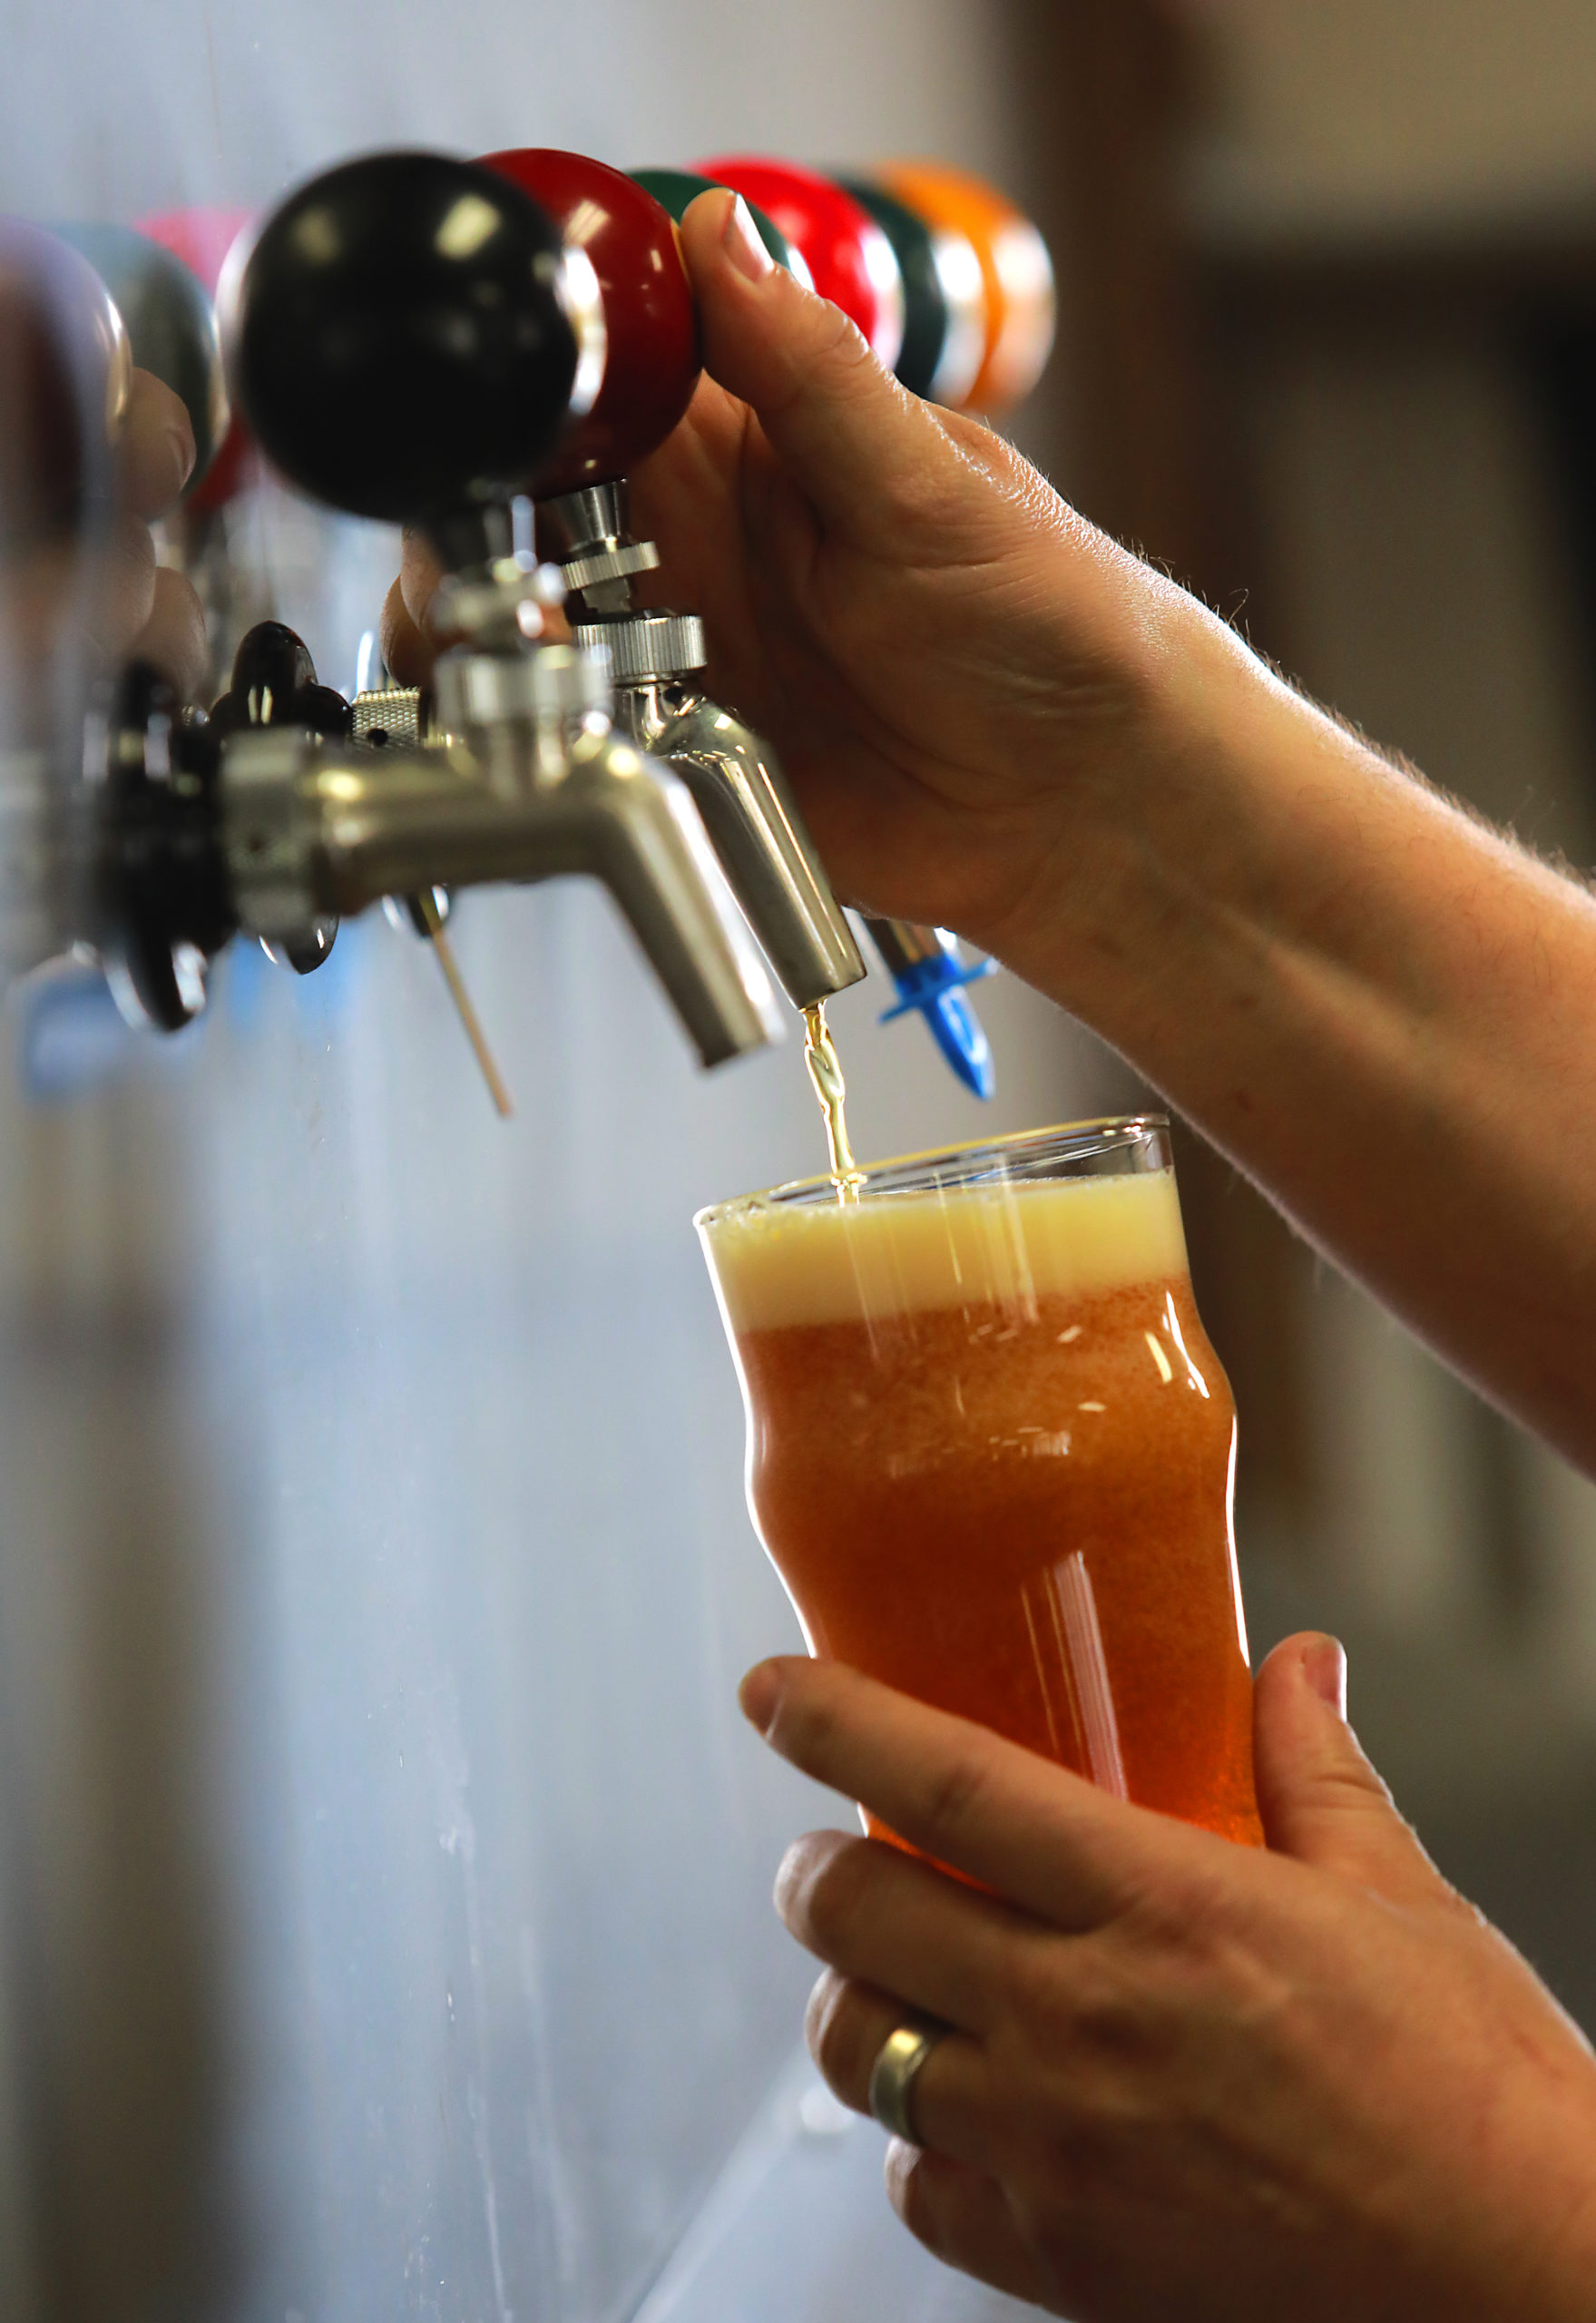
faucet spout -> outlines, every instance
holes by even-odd
[[[639,745],[667,763],[685,782],[738,900],[790,1000],[801,1010],[862,980],[866,965],[810,839],[778,761],[769,745],[731,713],[700,693],[648,680],[618,688],[618,713]]]
[[[686,784],[614,735],[576,744],[567,785],[576,850],[612,895],[708,1067],[784,1037],[768,977]]]

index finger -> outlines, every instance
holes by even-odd
[[[780,1656],[757,1666],[742,1683],[741,1706],[772,1747],[804,1771],[865,1806],[907,1844],[1068,1932],[1083,1932],[1116,1917],[1144,1891],[1154,1862],[1165,1876],[1225,1842],[1102,1792],[1079,1776],[972,1722],[927,1707],[837,1662]]]

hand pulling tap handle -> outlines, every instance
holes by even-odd
[[[760,1046],[771,1034],[769,989],[684,789],[611,729],[607,666],[598,654],[535,643],[552,576],[513,553],[512,505],[554,456],[568,419],[582,426],[604,387],[606,337],[592,266],[581,249],[567,251],[545,211],[499,172],[432,154],[397,152],[343,165],[299,190],[231,262],[223,303],[234,387],[262,447],[294,483],[336,507],[426,529],[444,561],[449,622],[466,638],[437,663],[438,726],[447,744],[374,750],[273,729],[241,731],[222,746],[221,788],[227,862],[244,925],[281,941],[318,913],[354,911],[387,894],[585,870],[611,887],[707,1063]]]
[[[695,310],[670,215],[638,182],[583,156],[542,148],[500,152],[488,163],[538,201],[588,258],[604,308],[608,348],[604,385],[591,412],[573,425],[534,484],[543,531],[558,538],[566,585],[584,598],[588,617],[576,630],[579,643],[608,652],[622,724],[640,746],[671,767],[690,789],[721,867],[775,973],[798,1007],[824,999],[862,978],[864,964],[772,750],[728,710],[707,699],[690,679],[705,662],[702,629],[695,616],[634,610],[630,583],[660,562],[653,544],[634,540],[627,527],[623,472],[663,441],[685,411],[700,373]]]

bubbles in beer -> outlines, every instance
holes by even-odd
[[[857,1165],[848,1139],[845,1113],[846,1084],[836,1046],[827,1023],[825,1004],[822,1000],[804,1008],[805,1061],[822,1112],[829,1154],[831,1177],[841,1201],[856,1201],[865,1177]]]

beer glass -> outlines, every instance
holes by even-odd
[[[877,1165],[844,1195],[830,1178],[802,1181],[710,1208],[696,1219],[741,1383],[748,1418],[747,1489],[753,1523],[794,1603],[812,1653],[842,1661],[927,1703],[983,1723],[1121,1796],[1248,1843],[1262,1844],[1252,1779],[1250,1675],[1233,1543],[1234,1403],[1193,1303],[1165,1120],[1144,1116],[1053,1129]]]

